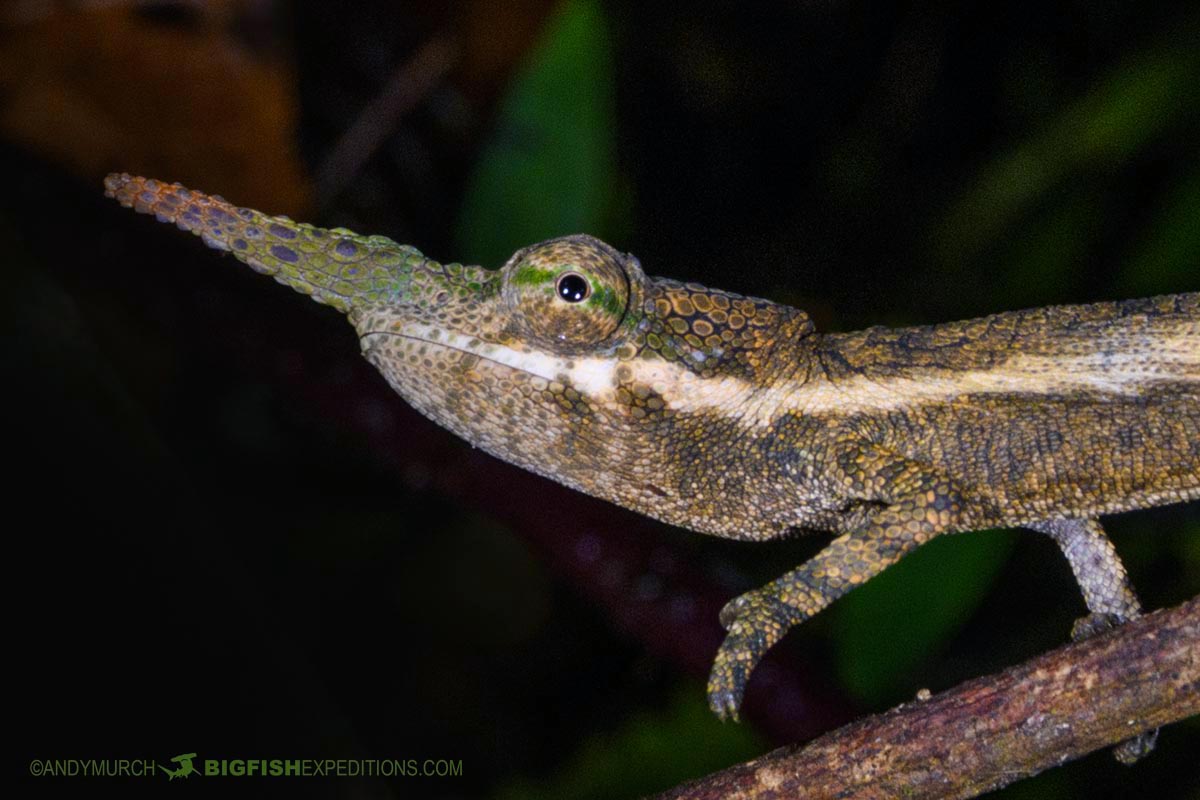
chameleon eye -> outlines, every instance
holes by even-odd
[[[591,287],[586,278],[575,272],[567,272],[559,277],[556,284],[556,290],[559,297],[569,303],[579,303],[586,299],[591,293]]]
[[[623,256],[604,243],[587,236],[571,236],[552,240],[518,251],[504,268],[503,295],[514,331],[532,346],[563,354],[576,353],[603,342],[616,331],[625,315],[630,295],[630,280]]]

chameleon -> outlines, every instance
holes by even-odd
[[[1141,615],[1139,600],[1099,516],[1200,499],[1200,292],[1008,312],[947,324],[823,334],[800,308],[645,274],[638,259],[585,234],[556,238],[517,250],[500,270],[437,261],[383,236],[314,227],[152,179],[114,173],[104,180],[107,197],[200,236],[204,243],[345,314],[358,335],[363,355],[411,406],[472,444],[525,469],[673,525],[733,539],[765,541],[799,530],[826,531],[834,537],[818,554],[780,578],[731,600],[718,615],[727,633],[715,656],[707,688],[708,704],[721,719],[736,719],[750,675],[761,658],[787,631],[936,536],[999,527],[1023,527],[1051,536],[1068,560],[1089,611],[1072,633],[1078,639]]]

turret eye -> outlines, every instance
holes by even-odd
[[[559,354],[581,353],[613,336],[625,317],[631,293],[624,257],[601,242],[583,234],[550,240],[518,251],[504,267],[502,293],[505,311],[511,316],[512,328],[528,346]]]
[[[591,287],[589,281],[580,274],[573,272],[568,272],[558,278],[556,284],[556,292],[559,297],[569,303],[578,303],[586,299],[591,293]]]

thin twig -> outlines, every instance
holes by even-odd
[[[394,131],[398,122],[436,88],[454,64],[458,54],[458,44],[450,37],[439,37],[424,43],[411,58],[395,70],[383,88],[347,129],[317,170],[316,183],[319,200],[324,204],[337,195]]]
[[[1069,645],[992,676],[973,680],[925,701],[906,704],[885,713],[856,721],[801,747],[791,746],[669,791],[660,798],[765,800],[769,798],[970,798],[1160,726],[1200,713],[1200,596],[1170,610],[1154,613],[1096,638]]]

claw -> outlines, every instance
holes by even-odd
[[[721,611],[719,619],[728,632],[715,657],[708,685],[708,699],[710,708],[722,720],[738,720],[738,712],[752,671],[770,647],[778,641],[789,626],[785,607],[771,594],[760,590],[747,593],[732,600]]]
[[[1071,636],[1072,640],[1078,642],[1099,635],[1129,621],[1120,615],[1112,613],[1092,613],[1076,620],[1073,626]]]
[[[738,712],[750,674],[765,648],[756,648],[754,639],[747,630],[744,620],[735,620],[735,627],[725,639],[715,656],[708,684],[708,702],[711,709],[720,720],[738,720]]]
[[[710,677],[708,688],[708,705],[716,716],[723,721],[739,721],[739,711],[749,673],[739,669],[736,660],[731,664],[723,664],[721,654],[719,654]]]
[[[728,631],[733,624],[743,613],[749,604],[749,600],[750,592],[737,597],[726,603],[719,613],[719,623]]]
[[[728,721],[739,722],[738,710],[740,703],[739,699],[729,692],[720,691],[714,692],[710,690],[708,699],[709,707],[721,721]]]
[[[1155,749],[1159,730],[1155,729],[1119,743],[1113,750],[1113,755],[1118,762],[1127,766],[1132,765]]]

